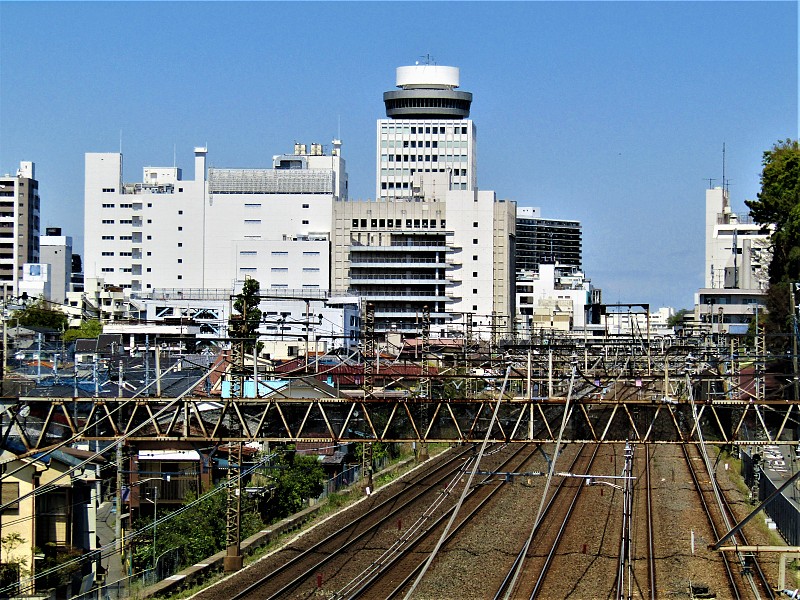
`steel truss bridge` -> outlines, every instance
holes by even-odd
[[[79,439],[140,444],[199,444],[255,441],[340,443],[359,442],[545,442],[560,438],[566,442],[597,442],[755,444],[794,440],[800,424],[800,405],[794,373],[767,375],[765,352],[740,346],[721,334],[711,343],[711,336],[651,341],[631,337],[599,340],[553,339],[485,347],[464,343],[456,353],[443,351],[426,339],[416,361],[405,362],[418,368],[414,375],[395,376],[391,369],[363,362],[363,381],[360,389],[339,392],[314,380],[312,365],[275,376],[296,378],[306,385],[303,398],[271,391],[267,397],[223,399],[213,395],[187,395],[177,398],[6,398],[0,420],[3,444],[12,437],[30,454]],[[228,378],[243,378],[249,373],[234,360],[223,367]]]
[[[362,456],[368,483],[371,479],[371,442],[564,442],[671,444],[697,443],[738,444],[798,443],[800,408],[796,360],[777,362],[764,351],[762,338],[749,348],[722,334],[652,340],[633,336],[583,340],[554,336],[507,343],[473,341],[468,328],[459,343],[440,344],[429,337],[429,317],[426,313],[414,358],[394,360],[403,370],[380,364],[371,326],[373,315],[365,314],[366,332],[359,361],[349,371],[358,373],[359,388],[341,391],[320,382],[328,376],[308,359],[292,372],[271,372],[247,365],[244,347],[233,344],[229,362],[213,365],[191,393],[175,398],[144,397],[60,398],[29,397],[1,399],[0,445],[20,456],[34,455],[80,440],[98,440],[105,453],[116,452],[117,466],[122,466],[122,445],[144,448],[185,448],[227,444],[229,451],[225,571],[241,569],[240,530],[243,442],[313,442],[323,446],[338,443],[364,443]],[[222,398],[217,394],[200,392],[211,373],[224,376],[242,390],[248,377],[296,379],[295,393],[270,390],[267,396]],[[768,364],[792,365],[777,374]],[[117,468],[117,491],[123,488],[122,470]]]

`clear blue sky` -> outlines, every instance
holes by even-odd
[[[374,197],[375,121],[383,116],[382,92],[393,88],[395,69],[430,53],[438,64],[460,66],[462,89],[473,93],[472,117],[478,129],[478,185],[525,206],[540,206],[544,216],[583,222],[585,270],[606,301],[689,307],[703,280],[704,191],[710,178],[722,179],[722,143],[727,147],[727,173],[734,210],[745,211],[743,201],[758,194],[762,153],[778,140],[798,136],[798,2],[396,2],[388,3],[0,2],[0,172],[14,172],[21,160],[35,161],[42,200],[42,226],[59,226],[82,247],[84,152],[117,152],[122,137],[126,181],[141,181],[142,167],[172,165],[174,147],[186,177],[193,178],[193,146],[207,144],[212,167],[268,167],[273,154],[291,151],[294,141],[329,143],[340,130],[353,198]]]

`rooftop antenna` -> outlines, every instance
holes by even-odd
[[[425,54],[427,55],[421,55],[423,56],[419,57],[423,59],[423,64],[427,66],[434,65],[436,64],[434,57],[432,57],[430,53]],[[419,61],[416,63],[419,64]]]
[[[716,178],[705,178],[702,180],[708,180],[709,184],[709,189],[712,189],[712,182],[716,181]]]
[[[341,132],[340,134],[341,126],[341,117],[340,115],[341,114],[337,115],[337,139],[341,141]]]
[[[122,141],[122,129],[120,129],[119,140],[119,153],[122,154],[122,150],[123,146]]]
[[[725,174],[725,170],[726,164],[725,166],[726,151],[725,142],[723,142],[722,151],[722,182],[723,190],[727,193],[727,184]]]
[[[174,143],[173,146],[173,168],[177,167],[176,166],[176,143]]]

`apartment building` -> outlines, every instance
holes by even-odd
[[[28,161],[22,161],[15,175],[0,175],[0,286],[3,290],[3,295],[7,297],[19,295],[19,282],[23,276],[23,267],[25,263],[40,263],[39,233],[40,229],[40,198],[38,190],[38,182],[35,176],[35,163]]]

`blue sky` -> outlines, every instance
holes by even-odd
[[[84,152],[117,151],[122,137],[126,181],[141,181],[142,167],[172,165],[174,152],[186,178],[193,178],[193,146],[207,144],[212,167],[268,167],[273,154],[291,151],[294,141],[326,143],[341,134],[354,199],[375,196],[375,120],[384,117],[381,93],[394,87],[395,68],[431,55],[438,64],[459,66],[463,90],[474,93],[471,116],[478,129],[478,185],[525,206],[540,206],[545,217],[581,220],[584,233],[584,268],[595,286],[602,288],[604,301],[688,307],[703,280],[704,191],[710,177],[721,181],[723,142],[734,210],[745,211],[743,200],[757,196],[762,153],[780,139],[798,137],[798,4],[794,2],[393,2],[389,3],[11,2],[0,2],[0,173],[14,172],[22,159],[35,161],[42,200],[42,227],[59,226],[82,247]]]

